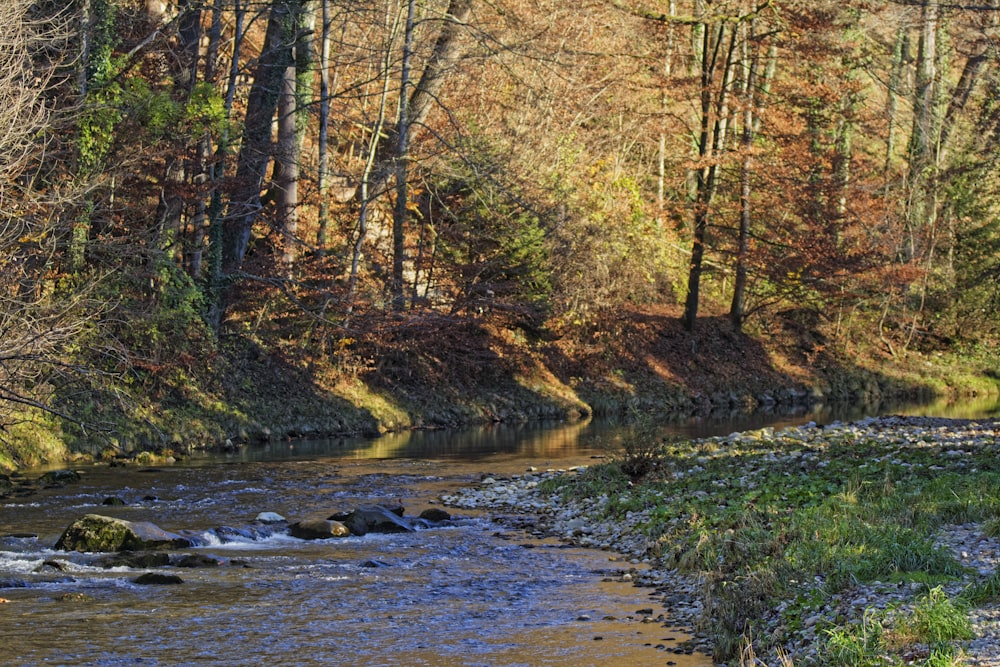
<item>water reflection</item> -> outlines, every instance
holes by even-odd
[[[223,455],[226,460],[243,462],[322,458],[365,459],[433,459],[474,461],[491,461],[500,458],[535,460],[606,455],[612,451],[626,422],[603,419],[569,423],[561,422],[544,422],[528,424],[503,424],[459,430],[419,431],[393,433],[374,438],[339,438],[274,442],[251,446]],[[956,401],[942,399],[932,403],[913,404],[837,405],[817,405],[791,412],[717,413],[694,417],[678,417],[662,424],[661,432],[668,437],[703,438],[768,427],[778,429],[813,422],[821,424],[889,414],[959,418],[980,418],[1000,415],[1000,396]],[[196,456],[195,461],[218,461],[220,454],[204,453]]]

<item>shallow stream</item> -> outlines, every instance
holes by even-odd
[[[476,481],[483,475],[521,473],[531,465],[540,469],[586,465],[607,454],[617,430],[609,425],[579,424],[548,427],[501,427],[458,433],[412,433],[377,439],[273,443],[228,454],[200,454],[178,464],[145,469],[85,466],[80,482],[0,503],[0,665],[254,665],[389,665],[476,666],[551,665],[708,666],[708,656],[681,654],[684,634],[647,619],[662,612],[646,590],[621,581],[620,572],[633,566],[608,553],[564,547],[497,526],[486,517],[458,513],[454,525],[406,533],[303,542],[281,533],[265,536],[248,532],[258,512],[277,512],[292,521],[320,517],[369,503],[402,504],[410,516],[435,505],[440,494]],[[99,567],[96,555],[58,552],[51,548],[68,524],[89,512],[152,522],[167,530],[197,536],[204,545],[183,551],[211,557],[219,567],[168,568],[185,583],[171,586],[143,586],[133,582],[145,569]],[[764,424],[700,421],[675,430],[695,435],[722,433]],[[778,425],[808,420],[809,414],[778,421]],[[105,506],[106,498],[119,498],[125,505]]]

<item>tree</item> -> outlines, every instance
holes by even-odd
[[[272,153],[272,124],[288,69],[295,66],[293,46],[304,0],[275,0],[270,10],[264,43],[259,57],[247,103],[242,140],[238,157],[235,186],[230,196],[227,220],[223,230],[223,272],[232,274],[240,270],[248,249],[252,228],[262,208],[261,194]]]
[[[413,128],[418,128],[424,123],[440,93],[447,72],[458,57],[458,40],[462,27],[472,11],[472,0],[451,0],[443,17],[443,22],[432,52],[422,73],[408,98],[407,91],[410,86],[410,64],[412,56],[415,0],[408,0],[401,77],[399,115],[395,130],[396,200],[393,215],[393,263],[391,287],[393,305],[396,310],[402,310],[405,306],[404,282],[405,246],[405,223],[408,216],[407,170],[410,136]]]
[[[706,20],[698,25],[703,39],[698,56],[700,71],[700,129],[697,142],[696,186],[693,201],[693,238],[691,259],[688,274],[687,293],[682,321],[688,331],[693,330],[699,307],[701,277],[713,205],[717,191],[721,156],[726,147],[734,69],[736,63],[738,31],[725,20],[712,20],[706,16]]]
[[[744,51],[742,61],[744,76],[741,144],[742,156],[740,168],[740,214],[735,266],[735,274],[730,316],[734,329],[741,330],[746,313],[746,298],[751,219],[751,200],[752,154],[756,116],[758,73],[761,57],[761,50],[756,31],[756,19],[751,19],[746,25],[747,34],[743,44]]]
[[[51,194],[44,193],[45,183],[35,181],[44,147],[36,139],[51,132],[50,113],[45,104],[57,63],[47,59],[44,52],[60,47],[59,20],[31,14],[32,4],[29,0],[11,0],[0,5],[0,128],[0,242],[0,438],[13,423],[25,419],[36,410],[60,414],[52,399],[55,391],[65,382],[72,380],[81,369],[67,354],[104,308],[87,297],[87,287],[56,289],[47,275],[60,251],[59,242],[58,215],[72,193],[54,188]]]

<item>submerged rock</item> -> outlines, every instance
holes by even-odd
[[[88,514],[70,525],[55,544],[55,549],[67,551],[96,552],[139,551],[184,548],[191,546],[191,542],[181,536],[164,530],[149,522],[132,522],[116,518],[93,514]]]
[[[333,520],[320,520],[307,520],[291,524],[289,527],[289,534],[293,537],[306,540],[325,539],[336,537],[344,537],[348,536],[352,533],[343,523]]]
[[[56,470],[45,473],[39,478],[38,483],[46,487],[54,487],[58,488],[63,486],[68,483],[80,482],[81,477],[80,473],[74,470]]]
[[[265,511],[258,514],[255,519],[257,521],[264,524],[271,524],[282,523],[286,521],[285,517],[274,512]]]
[[[125,567],[133,569],[141,569],[166,566],[170,564],[170,558],[168,554],[161,552],[151,552],[141,553],[123,552],[112,556],[106,557],[94,563],[105,568]]]
[[[216,557],[205,554],[186,554],[175,562],[176,567],[185,568],[194,568],[217,567],[223,564],[225,561]]]
[[[176,585],[183,584],[183,580],[178,576],[151,572],[138,576],[133,582],[140,585]]]

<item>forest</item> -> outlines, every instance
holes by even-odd
[[[0,19],[0,468],[40,462],[71,449],[118,452],[284,437],[596,414],[648,407],[668,411],[752,407],[821,397],[856,401],[894,393],[997,392],[1000,293],[1000,0],[420,0],[4,0]]]

